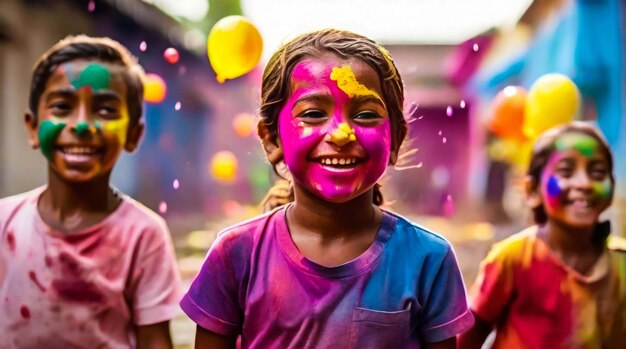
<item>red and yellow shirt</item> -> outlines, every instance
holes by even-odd
[[[608,246],[587,275],[582,275],[559,260],[545,243],[537,237],[537,227],[533,226],[496,244],[482,263],[478,278],[471,291],[472,309],[479,319],[495,324],[497,333],[493,348],[514,349],[519,348],[626,348],[626,253]]]

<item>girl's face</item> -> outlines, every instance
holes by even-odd
[[[611,204],[613,189],[613,182],[610,175],[609,160],[603,150],[603,146],[594,138],[583,133],[571,132],[559,136],[555,143],[555,150],[551,155],[542,173],[540,190],[541,198],[549,220],[555,220],[574,228],[584,228],[591,227],[598,222],[599,215]]]
[[[305,58],[296,65],[291,76],[291,94],[279,114],[279,134],[285,162],[296,183],[317,196],[332,202],[341,203],[352,199],[370,190],[383,174],[390,159],[391,147],[390,120],[383,98],[378,75],[373,68],[356,58],[345,59],[329,53],[317,58]]]

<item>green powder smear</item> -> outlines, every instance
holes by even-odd
[[[41,152],[50,160],[52,160],[54,149],[56,139],[67,123],[63,122],[54,122],[50,120],[44,120],[39,127],[38,131],[38,135]]]
[[[89,129],[89,124],[86,122],[78,122],[75,128],[76,135],[83,135],[87,133]]]
[[[77,89],[79,89],[86,86],[92,88],[95,92],[109,87],[110,79],[110,74],[109,70],[105,66],[95,63],[89,65],[77,76],[71,76],[70,79],[71,84]]]
[[[587,157],[591,156],[596,150],[598,146],[598,143],[596,139],[590,136],[578,133],[573,133],[560,136],[555,142],[555,146],[557,150],[562,151],[571,149],[575,149],[583,155]]]

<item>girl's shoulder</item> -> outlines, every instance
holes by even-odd
[[[626,238],[619,236],[614,235],[610,235],[607,239],[607,246],[610,251],[614,251],[619,252],[626,254]]]
[[[275,209],[271,211],[235,224],[223,229],[218,232],[215,244],[224,248],[231,249],[235,247],[239,248],[246,248],[251,249],[256,242],[268,234],[267,232],[275,229],[276,220],[283,217],[284,206]]]
[[[497,260],[508,261],[513,263],[522,261],[531,259],[536,249],[537,239],[537,226],[536,225],[523,229],[523,230],[493,244],[487,256],[484,261],[488,263]]]
[[[451,244],[445,237],[431,229],[423,226],[397,213],[389,211],[384,211],[386,215],[389,215],[395,223],[393,229],[392,235],[390,240],[400,244],[403,246],[409,246],[418,245],[421,250],[425,250],[433,252],[440,251],[444,254],[447,254],[451,249]]]

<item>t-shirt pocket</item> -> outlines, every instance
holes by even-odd
[[[407,346],[410,336],[410,306],[404,310],[390,312],[373,310],[357,307],[354,308],[351,330],[351,343],[350,348],[355,349],[399,349]]]

